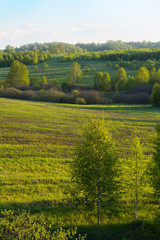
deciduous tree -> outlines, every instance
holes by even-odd
[[[19,60],[14,60],[14,61],[11,66],[8,76],[7,81],[6,80],[7,85],[15,87],[21,87],[28,86],[29,84],[29,78],[28,76],[29,72],[26,66],[18,61]]]
[[[81,82],[82,77],[82,73],[81,66],[76,62],[74,62],[71,67],[69,77],[69,84],[76,84],[80,82]]]
[[[84,137],[79,144],[76,151],[75,158],[73,164],[72,174],[73,180],[79,192],[79,194],[83,196],[85,200],[96,204],[97,208],[97,224],[99,224],[100,208],[105,205],[105,210],[111,212],[115,203],[116,196],[118,185],[116,180],[117,174],[117,169],[116,165],[118,160],[112,137],[108,130],[106,126],[103,118],[99,119],[90,119],[87,129],[84,132]]]

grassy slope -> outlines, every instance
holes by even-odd
[[[45,75],[49,84],[50,81],[54,79],[58,79],[61,83],[64,82],[68,81],[68,77],[70,68],[73,63],[74,62],[68,62],[64,63],[58,62],[57,56],[52,59],[53,60],[49,60],[48,59],[47,64],[52,68],[48,70],[40,70],[37,72],[34,71],[34,66],[28,66],[29,71],[30,75],[28,76],[36,76],[40,77],[44,75]],[[118,71],[111,66],[115,63],[113,61],[110,67],[107,66],[107,62],[103,61],[88,61],[81,60],[77,61],[81,66],[83,73],[83,83],[93,86],[94,77],[96,72],[108,72],[111,76],[112,78],[117,72]],[[9,71],[9,68],[0,68],[0,80],[5,80]],[[128,69],[126,67],[127,74],[133,76],[131,75],[135,76],[135,74],[138,69],[134,70]],[[42,68],[43,64],[38,64],[39,69]],[[89,67],[90,71],[88,72],[84,71]]]
[[[89,117],[100,114],[103,109],[105,119],[110,121],[110,129],[115,139],[118,153],[121,158],[127,155],[132,133],[135,131],[145,144],[146,152],[150,155],[152,152],[152,142],[155,135],[155,124],[160,121],[159,109],[146,105],[132,105],[86,106],[44,103],[4,99],[0,98],[0,103],[0,196],[0,208],[15,209],[15,210],[24,208],[30,210],[34,213],[45,213],[49,218],[54,218],[55,226],[67,226],[74,225],[81,226],[82,230],[84,225],[92,229],[88,230],[84,227],[84,231],[93,231],[92,226],[95,222],[95,216],[88,211],[71,206],[67,201],[68,195],[65,191],[70,181],[69,169],[73,158],[73,152],[76,145],[76,140],[80,138],[87,122]],[[129,221],[134,218],[130,210],[119,218],[109,221],[111,223],[117,223]],[[151,221],[152,216],[148,214],[148,207],[144,210],[140,211],[140,215]],[[103,224],[108,223],[107,216],[102,221]]]

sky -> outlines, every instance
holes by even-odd
[[[18,47],[25,44],[39,42],[39,43],[50,42],[65,42],[74,44],[79,42],[88,43],[94,42],[97,43],[104,43],[110,40],[121,40],[126,42],[133,41],[150,41],[155,42],[160,41],[160,0],[0,0],[0,7],[1,11],[0,18],[0,49],[4,49],[8,45]]]

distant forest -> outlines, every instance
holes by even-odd
[[[84,50],[95,52],[94,51],[114,50],[126,49],[143,48],[151,48],[149,49],[156,48],[160,48],[160,41],[158,42],[150,42],[145,41],[139,42],[130,42],[116,41],[110,40],[105,43],[83,43],[71,44],[62,42],[42,43],[33,43],[24,45],[18,48],[15,48],[16,51],[33,51],[37,50],[44,51],[48,51],[53,54],[60,54],[68,52],[72,52]],[[9,45],[5,48],[8,49]]]
[[[39,49],[37,50],[44,51],[48,51],[51,53],[59,53],[72,52],[81,50],[94,51],[114,50],[126,49],[143,48],[160,48],[160,41],[158,42],[150,42],[145,41],[139,42],[130,42],[116,41],[110,40],[105,43],[84,43],[70,44],[61,42],[43,43],[36,43],[24,45],[19,48],[14,49],[17,51],[33,51]]]

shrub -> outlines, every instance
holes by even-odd
[[[61,100],[65,95],[66,94],[62,92],[54,89],[51,89],[47,91],[48,90],[41,89],[43,90],[38,91],[35,99],[40,101],[55,102],[61,102]]]
[[[89,66],[88,68],[85,69],[85,72],[89,72],[90,70]]]
[[[22,91],[19,90],[15,88],[11,87],[7,88],[4,90],[4,97],[10,98],[19,99],[22,97]]]
[[[76,103],[77,104],[81,104],[85,105],[86,103],[85,99],[83,98],[76,98],[75,104]]]
[[[26,90],[28,91],[24,91],[22,94],[22,98],[26,100],[34,100],[36,96],[36,91],[30,90]]]
[[[86,236],[84,236],[84,237],[79,234],[78,238],[75,238],[77,234],[77,229],[78,228],[65,230],[61,228],[56,231],[52,234],[51,233],[51,228],[53,224],[49,222],[47,222],[44,216],[45,215],[37,216],[33,216],[29,213],[23,210],[23,212],[22,213],[18,215],[14,215],[14,211],[8,210],[10,211],[2,210],[1,209],[0,227],[0,239],[7,240],[33,240],[31,239],[39,240],[43,239],[48,240],[62,240],[75,239],[84,240]]]

